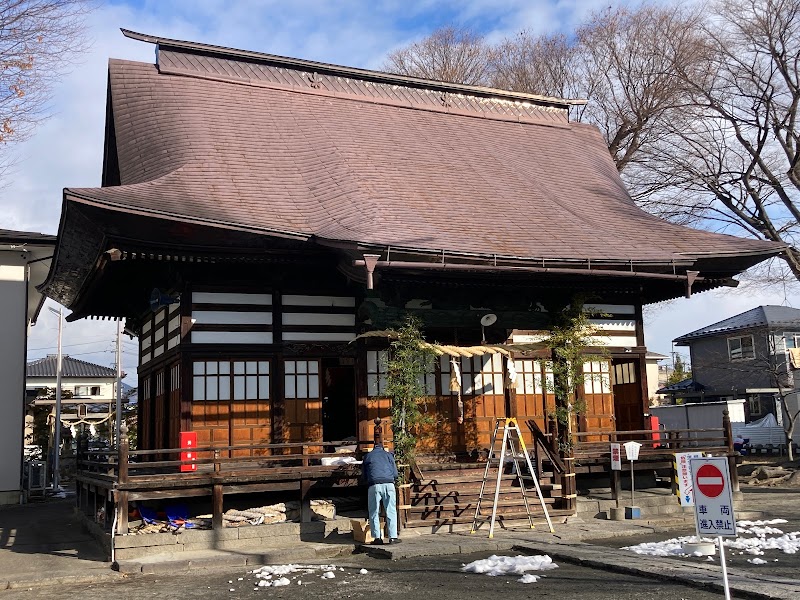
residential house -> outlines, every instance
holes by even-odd
[[[56,240],[54,236],[36,233],[0,229],[0,341],[0,417],[0,504],[12,504],[20,502],[23,455],[23,434],[25,383],[25,365],[28,328],[35,322],[45,298],[35,287],[42,283],[47,275]]]
[[[116,400],[116,369],[77,359],[65,354],[62,358],[62,390],[67,392],[62,399],[62,424],[66,426],[83,422],[97,425],[111,418]],[[43,397],[42,390],[56,389],[57,373],[57,355],[50,355],[27,363],[26,389],[29,397],[38,397],[29,404],[26,420],[26,439],[32,434],[33,406],[55,406],[54,397]]]
[[[658,393],[658,389],[662,387],[661,382],[662,374],[664,370],[659,362],[669,358],[668,356],[652,351],[648,351],[646,355],[646,374],[648,386],[648,399],[651,405],[660,402],[662,398]]]
[[[780,386],[785,390],[798,390],[795,370],[791,367],[790,350],[800,347],[800,310],[782,306],[760,306],[737,315],[678,337],[674,344],[689,347],[692,375],[690,379],[663,388],[658,391],[683,402],[701,402],[745,399],[745,420],[749,422],[773,413],[779,422],[782,416],[776,399]],[[788,399],[792,406],[797,406],[797,393],[792,391]]]
[[[387,339],[358,335],[398,325],[408,313],[418,318],[426,338],[451,348],[431,364],[425,380],[433,424],[421,441],[424,452],[463,458],[488,445],[495,417],[515,416],[543,424],[554,403],[548,351],[534,352],[524,346],[562,321],[565,307],[584,304],[601,310],[595,344],[605,348],[604,359],[585,365],[590,376],[581,392],[588,408],[575,426],[583,430],[641,430],[648,396],[642,305],[726,285],[741,271],[784,250],[782,245],[689,229],[663,221],[638,209],[624,187],[598,129],[569,119],[575,101],[434,81],[125,32],[126,36],[156,45],[157,64],[110,60],[102,187],[65,189],[56,258],[43,291],[74,311],[68,319],[126,317],[128,331],[139,338],[139,447],[153,449],[176,448],[180,431],[196,431],[201,447],[372,438],[373,419],[380,418],[388,435],[390,402],[385,392]],[[515,385],[503,384],[512,356],[517,374]],[[462,394],[449,385],[457,364]]]

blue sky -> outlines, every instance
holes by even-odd
[[[17,163],[0,192],[0,228],[56,233],[63,187],[100,185],[108,58],[120,58],[153,62],[154,46],[123,38],[120,27],[155,35],[373,69],[380,68],[388,52],[419,39],[440,26],[453,23],[476,29],[496,41],[524,29],[534,32],[569,31],[586,15],[609,4],[598,0],[426,0],[320,1],[308,0],[135,0],[105,2],[88,19],[92,48],[53,91],[53,117],[41,125],[32,139],[12,149]],[[647,345],[656,352],[669,353],[671,338],[761,304],[785,304],[784,290],[708,293],[647,310]],[[114,325],[108,322],[86,321],[68,324],[64,336],[65,353],[103,365],[112,364]],[[45,310],[29,341],[30,359],[55,351],[55,317]],[[135,340],[125,343],[125,371],[135,372]]]

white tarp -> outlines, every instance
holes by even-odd
[[[732,423],[732,429],[735,438],[740,437],[745,440],[749,440],[749,444],[752,446],[759,444],[765,445],[770,444],[777,445],[785,442],[785,436],[783,428],[779,426],[774,415],[770,413],[758,420],[748,424],[738,423]]]

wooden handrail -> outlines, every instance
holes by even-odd
[[[564,473],[566,468],[560,457],[551,450],[549,436],[543,433],[534,420],[527,420],[526,423],[534,438],[534,444],[538,444],[541,447],[548,458],[559,473]]]
[[[632,435],[642,435],[684,433],[717,433],[724,434],[724,428],[708,428],[706,429],[668,429],[646,430],[637,430],[623,431],[611,430],[599,431],[575,432],[571,435],[575,437],[604,436],[608,436],[612,434],[629,436]]]

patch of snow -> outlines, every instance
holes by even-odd
[[[535,575],[529,574],[525,574],[517,581],[520,583],[526,584],[530,583],[534,583],[538,581],[540,577]]]
[[[754,521],[748,520],[743,520],[737,521],[737,527],[743,527],[762,526],[769,525],[784,524],[788,522],[787,520],[783,519],[774,519],[770,520],[758,520]]]
[[[739,555],[746,554],[761,556],[765,551],[778,550],[786,554],[794,554],[800,552],[800,531],[785,533],[777,529],[760,525],[752,525],[750,529],[745,528],[739,531],[740,535],[734,539],[725,539],[724,545],[732,551],[737,551]],[[648,542],[622,548],[641,555],[658,556],[687,556],[683,550],[683,543],[696,541],[695,536],[683,536],[659,542]],[[716,541],[708,538],[703,538],[703,542],[717,543]],[[767,523],[772,523],[785,520],[775,519]],[[764,523],[758,522],[744,521],[744,523]],[[744,534],[755,533],[752,537]]]
[[[359,574],[364,575],[369,573],[369,571],[367,569],[363,568],[359,571]]]
[[[335,578],[335,573],[332,571],[325,571],[321,576],[321,578],[330,579]]]
[[[747,562],[752,564],[757,565],[767,564],[768,561],[755,557],[757,558],[749,559],[748,558]]]
[[[462,571],[470,572],[492,576],[498,576],[512,574],[522,575],[529,571],[537,571],[555,569],[557,566],[548,555],[520,556],[515,557],[493,555],[488,558],[474,561],[462,567]]]
[[[273,582],[273,587],[277,587],[289,585],[290,584],[290,580],[289,579],[285,577],[281,577]]]

